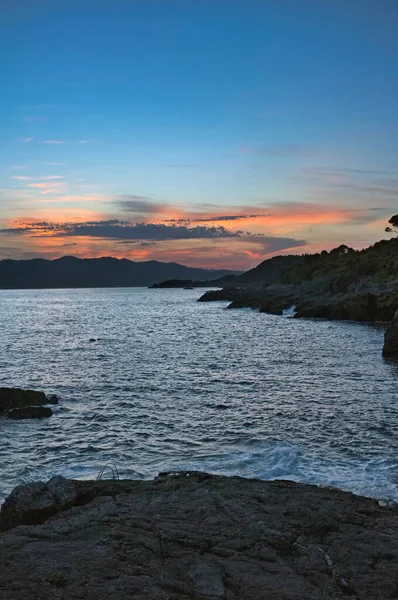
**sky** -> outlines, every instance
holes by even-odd
[[[116,256],[140,261],[153,259],[201,267],[245,270],[274,255],[315,252],[344,244],[360,249],[388,236],[384,231],[389,218],[398,211],[398,0],[0,0],[0,259],[56,258],[67,254],[82,257]]]

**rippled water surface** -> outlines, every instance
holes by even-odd
[[[282,478],[336,486],[369,496],[398,499],[397,433],[398,429],[398,366],[381,358],[383,329],[356,323],[285,319],[248,310],[228,311],[223,303],[197,303],[201,290],[89,289],[79,290],[0,291],[0,386],[19,386],[58,394],[60,402],[52,419],[14,422],[0,417],[0,500],[19,482],[47,478],[56,473],[76,477],[94,478],[104,464],[115,463],[122,477],[149,478],[166,469],[195,469],[267,479]]]

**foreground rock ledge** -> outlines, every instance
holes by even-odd
[[[330,600],[348,597],[369,600],[398,599],[398,511],[396,507],[380,507],[377,502],[340,491],[284,481],[267,482],[189,472],[178,474],[161,474],[153,481],[109,481],[87,482],[56,479],[43,487],[42,492],[56,495],[59,508],[65,501],[70,508],[60,511],[39,525],[21,525],[0,534],[0,600],[62,599],[117,600]]]

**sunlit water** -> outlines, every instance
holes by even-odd
[[[18,386],[58,394],[60,403],[51,419],[16,421],[0,418],[0,500],[18,483],[59,474],[70,477],[94,478],[106,463],[115,463],[122,478],[151,478],[163,469],[194,469],[266,479],[280,478],[334,486],[372,497],[398,499],[398,468],[397,445],[398,417],[398,367],[381,358],[383,329],[356,323],[286,319],[249,310],[229,311],[224,303],[196,303],[202,290],[87,289],[81,290],[0,291],[0,386]]]

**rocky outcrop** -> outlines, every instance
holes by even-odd
[[[395,506],[382,507],[375,501],[340,491],[284,481],[265,482],[234,477],[229,478],[193,472],[162,474],[153,481],[76,481],[72,483],[75,494],[72,507],[47,518],[45,513],[54,506],[49,484],[37,484],[34,506],[46,521],[38,526],[20,526],[0,533],[0,600],[73,600],[77,599],[198,600],[336,600],[350,596],[355,600],[383,600],[397,598],[398,591],[398,510]]]
[[[30,390],[25,390],[18,388],[12,388],[0,387],[0,415],[5,415],[10,418],[15,419],[38,418],[48,417],[53,414],[51,409],[43,406],[47,404],[57,404],[58,400],[56,395],[51,395],[48,399],[43,392]]]
[[[398,296],[394,293],[385,292],[379,293],[373,293],[361,291],[353,291],[345,293],[315,292],[312,285],[304,285],[296,286],[277,284],[267,286],[257,286],[253,285],[242,288],[225,288],[221,290],[209,291],[199,298],[200,302],[227,301],[231,302],[228,308],[254,308],[266,313],[281,315],[283,310],[294,304],[297,308],[296,318],[324,318],[338,320],[353,320],[363,322],[372,322],[387,321],[391,319],[398,304]]]
[[[1,508],[0,517],[0,531],[21,525],[33,525],[41,523],[51,516],[64,509],[73,505],[77,497],[75,487],[73,482],[57,475],[46,484],[42,482],[34,482],[17,486],[7,498]]]
[[[392,357],[398,358],[398,309],[394,314],[394,315],[386,331],[384,341],[383,350],[382,352],[384,357]]]

